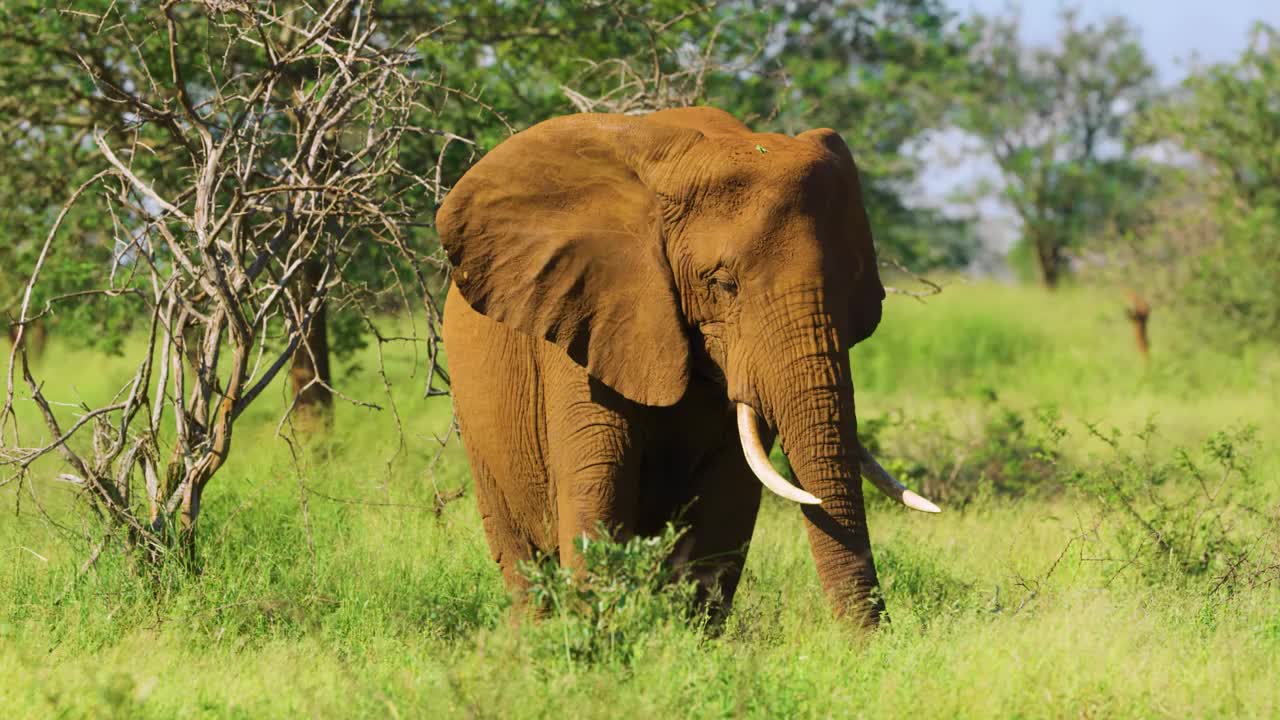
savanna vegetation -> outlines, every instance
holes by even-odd
[[[1160,86],[1134,27],[1119,18],[1093,24],[1066,10],[1056,46],[1028,46],[1015,17],[963,17],[941,2],[513,3],[120,3],[105,0],[57,7],[21,0],[0,8],[0,143],[0,304],[12,329],[0,438],[0,712],[4,717],[618,717],[1273,717],[1280,714],[1280,383],[1279,209],[1280,36],[1260,24],[1234,62],[1195,69],[1176,87]],[[436,203],[476,157],[535,121],[574,110],[639,111],[702,101],[725,107],[759,129],[837,128],[857,156],[890,293],[880,329],[852,352],[862,439],[904,481],[944,506],[941,516],[910,514],[869,492],[872,536],[891,622],[869,635],[841,625],[822,597],[796,508],[766,497],[734,609],[721,625],[700,616],[685,582],[662,562],[680,534],[586,545],[587,574],[575,577],[549,562],[526,567],[541,620],[518,622],[488,551],[447,393],[448,359],[437,353],[438,301],[448,274],[430,227]],[[965,272],[983,248],[973,217],[920,206],[920,142],[944,128],[965,131],[999,175],[961,200],[999,199],[1022,225],[1007,261],[1024,279],[1004,284]],[[1149,355],[1134,344],[1136,317],[1149,318]]]

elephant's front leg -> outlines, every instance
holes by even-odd
[[[566,392],[549,392],[547,400],[547,439],[549,468],[556,505],[558,547],[562,566],[581,570],[583,562],[576,544],[581,536],[595,537],[602,525],[615,539],[624,540],[635,534],[639,460],[632,423],[625,400],[609,389],[587,380],[583,374],[581,383],[570,383]]]
[[[700,600],[706,604],[713,618],[721,618],[730,608],[743,570],[761,499],[761,486],[751,473],[740,447],[733,444],[718,449],[702,462],[693,481],[695,500],[685,513],[686,533],[676,551],[675,558],[698,583]]]

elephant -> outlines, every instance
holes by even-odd
[[[883,615],[859,475],[910,508],[935,513],[939,508],[897,482],[858,441],[849,348],[876,330],[885,296],[856,165],[840,134],[824,128],[791,135],[754,133],[732,115],[712,107],[688,107],[641,115],[579,114],[552,118],[503,140],[460,178],[437,210],[436,228],[453,270],[443,315],[443,339],[461,437],[471,466],[486,539],[512,593],[527,587],[518,565],[543,553],[580,572],[582,560],[573,540],[603,527],[620,537],[655,534],[677,515],[687,530],[673,557],[723,613],[733,603],[764,488],[800,505],[819,579],[836,615],[873,628]],[[799,487],[774,470],[766,451],[779,438]]]

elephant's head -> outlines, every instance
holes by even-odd
[[[559,346],[591,375],[633,401],[658,407],[676,404],[694,373],[720,379],[736,409],[742,446],[753,471],[770,490],[803,504],[807,528],[821,581],[837,610],[872,624],[879,618],[871,598],[876,582],[858,472],[909,506],[936,513],[937,507],[897,484],[858,441],[848,349],[877,328],[884,296],[854,160],[838,133],[823,128],[798,135],[754,134],[731,116],[709,107],[662,111],[640,118],[612,115],[574,115],[546,121],[503,142],[465,175],[441,207],[436,224],[455,270],[453,281],[474,310]],[[777,433],[803,490],[778,475],[769,464],[757,427],[760,420]]]

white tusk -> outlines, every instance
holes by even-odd
[[[749,405],[738,403],[737,408],[737,422],[740,440],[749,467],[766,488],[783,498],[803,504],[820,504],[821,500],[792,484],[778,473],[771,464],[758,434],[756,413]]]
[[[939,507],[927,499],[908,489],[900,483],[886,470],[875,459],[865,448],[859,445],[859,462],[862,475],[886,495],[897,500],[909,508],[919,511],[931,513],[937,513],[941,512]]]

